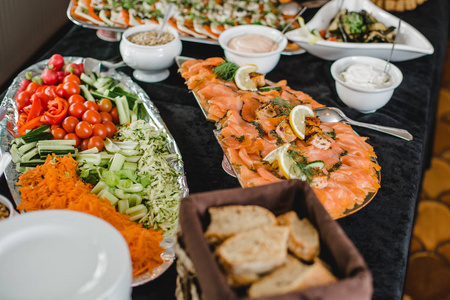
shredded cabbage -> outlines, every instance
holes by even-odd
[[[140,221],[144,227],[163,230],[163,236],[167,237],[172,235],[176,232],[178,224],[178,213],[182,192],[177,181],[181,174],[172,166],[179,161],[178,155],[170,153],[167,147],[167,135],[163,130],[159,130],[142,120],[137,120],[119,129],[116,136],[118,141],[135,141],[139,143],[137,148],[142,156],[139,160],[136,172],[138,176],[144,176],[148,177],[148,185],[144,188],[143,195],[143,204],[148,208],[148,212]]]

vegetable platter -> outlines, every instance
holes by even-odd
[[[35,81],[64,82],[47,75],[59,62],[44,60],[29,67],[19,74],[8,89],[1,104],[8,112],[0,124],[1,153],[11,152],[14,161],[5,170],[6,180],[15,202],[22,211],[61,207],[33,207],[41,196],[32,190],[37,187],[36,183],[26,186],[27,178],[38,173],[38,179],[44,181],[49,173],[45,168],[51,165],[59,166],[69,159],[74,167],[73,172],[80,185],[88,187],[86,199],[92,197],[102,205],[107,205],[103,210],[109,214],[105,219],[119,230],[129,243],[134,272],[133,286],[141,285],[158,277],[172,264],[175,257],[173,246],[178,223],[178,207],[180,200],[189,194],[180,152],[174,139],[167,128],[157,109],[143,89],[124,73],[112,70],[95,75],[88,70],[83,70],[83,57],[61,57],[66,68],[71,73],[77,72],[77,67],[81,67],[81,72],[76,73],[81,79],[79,93],[86,99],[84,105],[97,103],[101,110],[101,99],[110,99],[119,113],[113,118],[117,125],[114,135],[103,133],[98,134],[104,140],[99,144],[81,143],[81,139],[68,134],[83,136],[83,130],[79,133],[78,128],[70,130],[58,114],[61,110],[68,115],[66,119],[73,116],[66,106],[50,101],[45,105],[49,108],[37,119],[44,122],[43,126],[28,127],[29,122],[20,121],[24,109],[30,115],[33,109],[27,108],[18,108],[18,95],[25,90],[23,86],[24,82],[30,83],[30,77]],[[147,268],[135,265],[132,246],[136,249],[135,245],[126,239],[133,234],[125,233],[119,228],[128,228],[129,224],[135,232],[143,233],[139,237],[159,236],[155,240],[154,264]],[[64,137],[56,140],[57,130],[68,129]],[[83,122],[88,108],[78,121],[77,125]],[[66,200],[70,205],[65,209],[84,210],[70,207],[71,200]],[[119,220],[120,226],[111,223],[112,219]],[[91,137],[86,136],[85,142],[95,138],[93,132]],[[82,202],[79,207],[91,205]],[[20,130],[24,126],[31,131]],[[66,192],[62,186],[62,198]],[[95,124],[91,123],[89,128],[95,128]],[[109,106],[110,115],[115,116]],[[63,99],[61,103],[71,102]],[[68,178],[70,171],[64,173]],[[58,190],[58,182],[54,187]]]
[[[181,75],[186,81],[186,85],[193,93],[206,119],[216,123],[214,134],[225,155],[230,169],[224,160],[222,165],[227,173],[238,178],[241,186],[245,188],[291,179],[298,179],[308,182],[327,211],[335,219],[345,217],[360,210],[373,200],[380,186],[380,170],[373,147],[354,131],[351,126],[343,123],[322,123],[314,113],[314,109],[324,106],[305,93],[291,89],[285,79],[275,83],[265,79],[263,74],[257,73],[257,66],[249,64],[240,66],[219,57],[214,57],[203,60],[177,56],[176,60]]]
[[[252,0],[238,1],[207,1],[203,0],[183,1],[173,1],[159,0],[145,1],[141,0],[129,1],[74,0],[70,2],[66,12],[69,19],[75,24],[85,28],[109,31],[119,33],[130,27],[139,25],[161,23],[169,3],[175,3],[174,13],[169,20],[169,25],[177,29],[182,40],[207,44],[218,44],[218,38],[221,32],[233,26],[245,24],[254,24],[263,25],[282,30],[292,16],[285,15],[278,9],[279,1],[266,0],[257,2]],[[301,54],[305,52],[294,43],[290,43],[283,54],[288,55]]]

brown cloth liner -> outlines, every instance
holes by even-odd
[[[198,280],[204,299],[230,300],[237,299],[250,299],[245,296],[239,296],[227,283],[224,275],[203,235],[209,221],[208,207],[239,204],[244,205],[257,205],[267,208],[277,216],[292,210],[296,211],[301,218],[307,217],[318,230],[321,240],[321,249],[322,255],[329,254],[329,258],[323,258],[327,263],[333,266],[333,273],[339,277],[338,282],[322,287],[317,287],[278,296],[259,298],[263,299],[334,299],[357,300],[370,299],[373,293],[372,276],[361,255],[342,229],[328,214],[321,204],[308,184],[299,180],[290,180],[272,184],[244,189],[239,188],[194,194],[181,200],[180,215],[181,238],[186,250],[196,269]]]

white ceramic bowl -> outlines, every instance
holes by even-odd
[[[9,211],[10,212],[9,217],[10,218],[11,218],[19,214],[14,208],[13,204],[5,196],[1,195],[0,196],[0,203],[4,205]]]
[[[120,51],[122,58],[127,65],[135,70],[132,75],[140,81],[149,82],[158,82],[167,78],[170,73],[168,69],[174,62],[175,57],[181,54],[182,48],[182,44],[179,38],[178,32],[173,28],[169,26],[165,27],[164,31],[172,34],[175,38],[174,40],[167,44],[155,46],[147,46],[135,44],[129,41],[128,37],[132,34],[140,32],[151,31],[160,29],[160,25],[154,24],[150,24],[146,25],[142,25],[129,28],[123,33],[120,45]]]
[[[224,51],[226,59],[239,65],[254,64],[259,68],[257,72],[265,74],[271,71],[277,64],[280,58],[281,53],[285,48],[287,44],[287,40],[285,36],[281,36],[281,32],[272,28],[260,25],[239,25],[228,29],[221,33],[219,37],[219,43]],[[231,39],[238,36],[246,35],[247,34],[259,34],[270,38],[275,41],[280,41],[277,49],[271,52],[259,53],[247,53],[234,50],[229,48],[228,44]]]
[[[0,299],[54,300],[58,299],[73,300],[83,300],[87,299],[98,300],[131,300],[132,266],[128,246],[124,238],[112,225],[101,219],[85,213],[66,210],[45,210],[25,213],[0,223],[0,260],[2,264],[0,271]]]
[[[364,56],[352,56],[348,57],[342,58],[334,62],[331,67],[331,74],[335,80],[336,90],[339,97],[345,104],[364,113],[369,113],[373,112],[387,104],[391,98],[395,89],[400,85],[403,79],[402,72],[394,65],[391,63],[387,71],[393,82],[389,87],[376,89],[372,89],[357,87],[344,82],[340,76],[340,74],[346,70],[350,66],[358,63],[372,66],[381,70],[384,70],[387,61],[377,58]]]
[[[297,29],[286,33],[287,38],[297,44],[311,54],[326,60],[335,60],[347,56],[370,56],[387,59],[389,56],[392,44],[388,43],[352,43],[328,41],[320,41],[312,45],[308,43],[308,38],[301,35]],[[400,33],[397,33],[395,50],[390,61],[402,61],[414,59],[428,54],[433,54],[434,49],[431,43],[417,30],[412,26],[406,22],[402,21]],[[390,14],[377,6],[369,0],[345,0],[342,7],[351,11],[360,11],[363,9],[370,13],[379,21],[388,26],[398,27],[399,18]],[[338,11],[340,0],[332,0],[322,7],[306,25],[309,30],[317,29],[318,30],[326,29]]]

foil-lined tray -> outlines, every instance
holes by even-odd
[[[179,159],[171,162],[171,166],[177,170],[180,174],[177,180],[182,192],[182,198],[188,196],[189,192],[186,179],[184,172],[184,167],[181,154],[175,141],[160,115],[158,110],[143,89],[128,76],[122,72],[113,70],[109,70],[100,74],[100,75],[114,78],[129,88],[132,93],[136,94],[143,103],[146,113],[142,118],[158,129],[163,130],[167,136],[169,153],[178,155]],[[27,73],[31,72],[33,76],[40,75],[47,65],[48,60],[44,60],[31,66],[19,73],[7,91],[0,106],[5,106],[7,112],[5,117],[0,123],[0,140],[1,138],[0,150],[1,154],[9,151],[9,146],[12,141],[17,130],[15,125],[19,115],[16,108],[15,95],[20,85],[21,80],[25,78]],[[141,285],[156,278],[165,272],[173,262],[175,258],[174,247],[175,237],[164,238],[162,245],[166,250],[161,255],[164,261],[162,265],[154,269],[152,273],[148,273],[134,279],[132,285],[135,286]],[[11,163],[4,172],[7,184],[17,206],[20,204],[20,193],[16,184],[20,175],[16,170],[15,164]],[[70,62],[79,63],[83,62],[83,57],[64,57],[65,62]],[[95,69],[99,66],[91,66]]]

